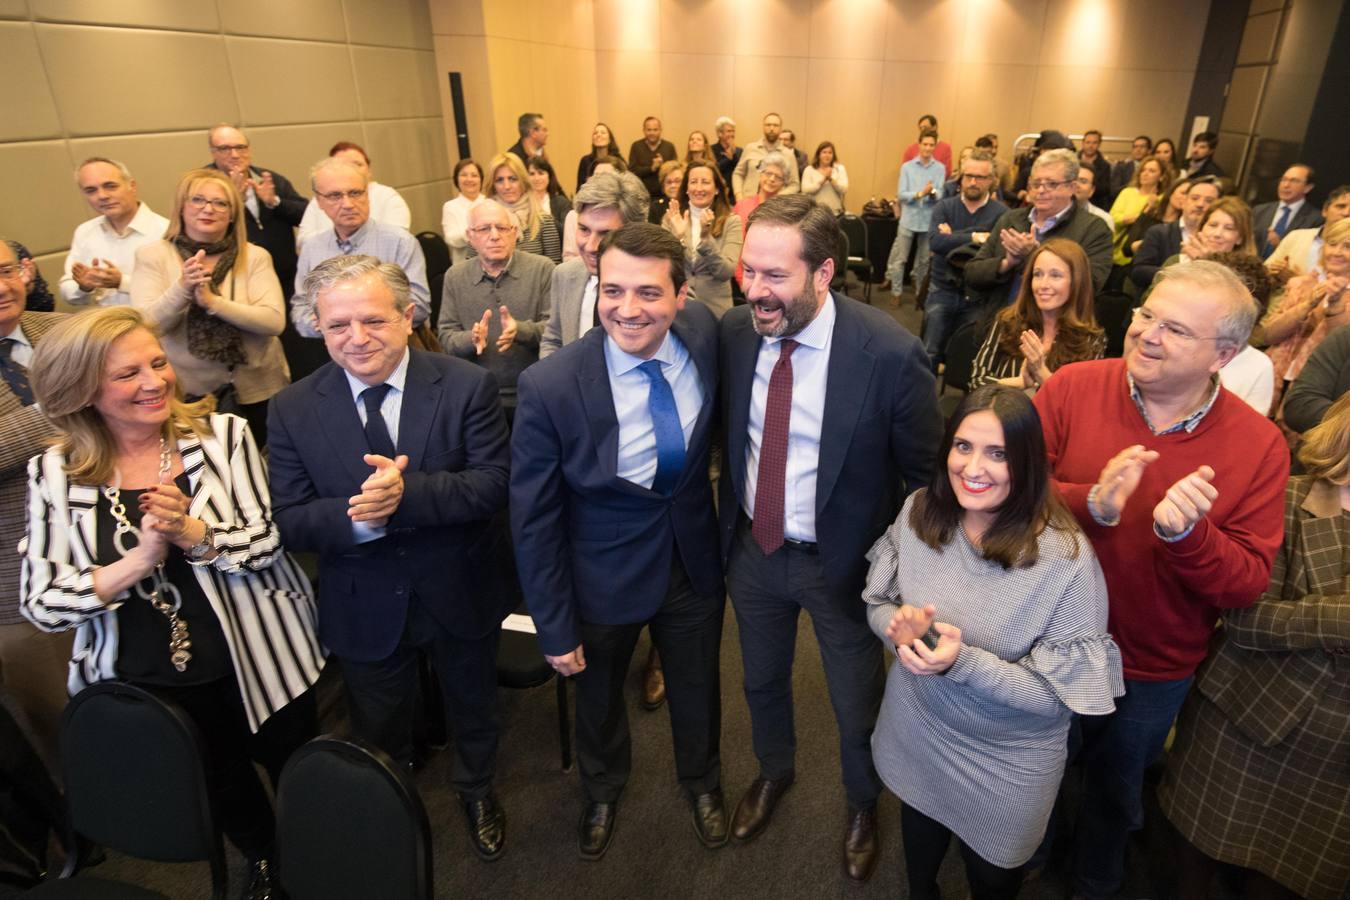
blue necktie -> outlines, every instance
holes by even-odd
[[[661,370],[661,362],[652,358],[639,366],[649,381],[648,405],[656,440],[657,458],[657,470],[651,489],[656,493],[669,494],[673,489],[685,462],[686,451],[682,426],[673,393]]]
[[[371,453],[383,456],[391,460],[397,455],[394,444],[381,411],[381,404],[392,387],[386,383],[366,388],[361,392],[360,397],[365,407],[367,415],[364,430]]]
[[[1291,211],[1289,205],[1282,205],[1273,229],[1282,239],[1287,232]]]

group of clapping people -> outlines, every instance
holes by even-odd
[[[491,784],[497,747],[494,648],[511,590],[484,578],[497,516],[509,507],[519,580],[550,665],[576,681],[578,755],[585,798],[577,836],[582,858],[599,859],[610,846],[630,766],[623,682],[641,628],[648,624],[665,666],[676,762],[699,840],[710,848],[759,836],[796,776],[791,686],[796,620],[812,616],[838,728],[848,814],[841,855],[846,878],[866,881],[880,853],[875,808],[883,785],[899,796],[909,892],[930,898],[952,834],[958,837],[974,897],[1013,897],[1038,861],[1067,762],[1085,778],[1072,867],[1077,894],[1108,897],[1121,884],[1127,835],[1142,825],[1142,779],[1183,711],[1160,797],[1190,845],[1183,876],[1199,886],[1219,859],[1303,896],[1336,897],[1349,876],[1346,509],[1350,509],[1350,402],[1342,398],[1297,445],[1305,474],[1288,479],[1289,436],[1219,383],[1257,331],[1286,383],[1341,314],[1350,236],[1332,223],[1282,266],[1297,273],[1257,327],[1264,277],[1234,258],[1253,246],[1251,215],[1239,202],[1183,203],[1180,246],[1132,312],[1122,358],[1110,358],[1091,301],[1111,269],[1099,261],[1106,226],[1079,204],[1074,154],[1051,148],[1027,165],[1027,205],[950,235],[978,245],[964,282],[988,288],[978,382],[943,428],[931,371],[941,362],[888,316],[831,290],[843,241],[832,206],[814,201],[771,113],[762,143],[734,149],[734,123],[682,163],[649,119],[633,173],[601,125],[576,197],[559,201],[541,116],[526,114],[517,146],[481,166],[462,160],[444,226],[454,259],[438,322],[445,355],[413,345],[427,316],[396,232],[370,231],[378,187],[356,161],[317,165],[312,182],[334,252],[301,251],[289,315],[278,254],[247,239],[268,211],[302,220],[307,204],[274,173],[252,169],[242,133],[225,127],[210,134],[225,161],[184,175],[167,222],[149,222],[129,280],[105,257],[70,260],[69,276],[92,303],[123,289],[131,301],[61,318],[25,312],[22,266],[0,247],[6,426],[54,444],[27,462],[19,610],[43,631],[75,630],[69,688],[120,677],[181,703],[212,745],[210,782],[225,833],[253,863],[252,897],[275,891],[271,809],[252,759],[272,775],[316,726],[312,689],[330,653],[339,660],[355,732],[406,762],[417,654],[436,662],[455,738],[452,784],[463,801],[472,845],[487,860],[505,851],[507,818]],[[728,816],[720,784],[718,650],[728,592],[738,623],[759,775]],[[508,291],[521,253],[561,261],[534,329],[492,306],[462,315],[459,280]],[[991,201],[995,160],[977,151],[962,161],[960,202],[972,216]],[[320,338],[332,363],[291,382],[282,342],[287,328]],[[492,357],[554,333],[547,353],[512,370],[511,427]],[[80,168],[125,224],[149,210],[116,208],[118,164],[100,159]],[[811,162],[842,201],[847,179],[827,141]],[[317,599],[287,550],[318,552],[322,587]],[[709,478],[715,431],[722,435],[716,508]],[[574,272],[579,296],[564,302],[556,287]],[[382,197],[391,230],[407,212]]]

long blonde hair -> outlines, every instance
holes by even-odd
[[[247,253],[248,241],[244,213],[245,205],[242,197],[231,179],[218,169],[202,168],[187,171],[181,178],[175,191],[169,223],[163,239],[171,242],[185,231],[183,213],[189,199],[201,184],[208,182],[215,183],[225,191],[231,207],[227,237],[233,241],[236,247],[236,255],[233,270],[236,277],[243,277],[247,271]]]
[[[63,433],[55,444],[66,458],[65,470],[73,483],[100,485],[109,483],[114,475],[117,448],[112,433],[94,405],[105,383],[107,354],[116,341],[140,328],[154,335],[155,331],[133,307],[117,306],[84,311],[55,324],[37,344],[29,373],[34,395],[45,416]],[[210,433],[207,417],[214,408],[213,396],[193,404],[185,403],[177,386],[169,402],[170,414],[164,425],[163,436],[171,442],[194,432],[201,435]]]
[[[1298,451],[1298,456],[1307,474],[1340,486],[1350,485],[1350,392],[1343,395],[1329,407],[1319,424],[1305,433]]]
[[[521,159],[513,153],[506,152],[493,157],[489,163],[487,183],[484,188],[487,197],[495,200],[515,213],[519,219],[523,214],[526,221],[520,222],[523,238],[534,240],[538,235],[541,227],[539,211],[530,196],[531,191],[525,166]],[[507,204],[496,197],[495,178],[498,169],[504,166],[511,170],[518,178],[522,188],[522,198],[514,204]]]

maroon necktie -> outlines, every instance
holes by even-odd
[[[773,368],[768,387],[761,441],[753,517],[752,534],[765,555],[771,555],[784,544],[785,480],[793,383],[793,371],[790,358],[798,343],[790,338],[780,341],[780,356]]]

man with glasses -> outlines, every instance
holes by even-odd
[[[494,374],[509,422],[516,407],[516,383],[521,372],[539,358],[539,342],[549,317],[551,283],[555,267],[549,258],[533,253],[516,253],[518,229],[510,212],[499,203],[482,203],[469,210],[467,238],[476,255],[446,273],[437,328],[445,352],[475,362]]]
[[[1287,233],[1292,230],[1316,228],[1322,224],[1323,218],[1318,208],[1307,200],[1316,185],[1313,167],[1301,163],[1290,166],[1281,176],[1277,190],[1278,200],[1258,205],[1253,210],[1253,227],[1259,255],[1264,259],[1270,257]]]
[[[1007,207],[992,196],[996,174],[994,158],[988,150],[977,149],[961,165],[960,194],[939,201],[933,211],[929,241],[933,256],[929,291],[924,309],[923,340],[934,370],[943,360],[943,352],[950,335],[965,322],[977,318],[982,308],[966,299],[960,275],[948,262],[948,254],[961,248],[985,243],[998,219],[1007,211]]]
[[[1130,278],[1141,292],[1147,290],[1163,263],[1172,256],[1183,253],[1190,257],[1200,257],[1208,252],[1199,239],[1200,221],[1208,210],[1222,195],[1218,180],[1209,176],[1202,176],[1192,181],[1185,195],[1185,203],[1181,217],[1173,222],[1154,225],[1147,230],[1141,243],[1134,255],[1134,263],[1130,271]]]
[[[285,293],[289,296],[296,272],[296,251],[294,229],[299,226],[308,203],[307,199],[297,193],[288,179],[278,173],[253,166],[249,139],[241,130],[222,123],[209,131],[208,142],[213,161],[207,166],[228,173],[244,200],[246,209],[245,217],[248,241],[265,249],[270,253],[274,269]]]
[[[1157,758],[1223,610],[1249,606],[1266,587],[1282,531],[1283,497],[1289,469],[1287,448],[1277,427],[1219,384],[1218,371],[1244,347],[1259,311],[1239,277],[1221,264],[1203,260],[1163,270],[1154,289],[1128,329],[1123,358],[1080,363],[1061,369],[1035,396],[1057,489],[1084,529],[1099,560],[1111,600],[1108,629],[1121,650],[1126,690],[1110,716],[1080,716],[1083,787],[1076,826],[1073,894],[1087,898],[1112,897],[1121,885],[1128,834],[1144,822],[1141,796],[1144,770]]]
[[[1321,209],[1322,221],[1321,226],[1304,228],[1289,231],[1266,261],[1267,268],[1274,274],[1281,275],[1286,272],[1294,275],[1307,274],[1320,264],[1325,232],[1335,223],[1350,216],[1350,185],[1343,184],[1331,190]]]
[[[1064,238],[1079,244],[1087,255],[1091,268],[1094,291],[1101,291],[1112,267],[1112,230],[1093,214],[1077,204],[1074,193],[1080,166],[1078,158],[1071,150],[1057,149],[1044,152],[1033,162],[1027,184],[1027,194],[1032,206],[1007,211],[995,225],[989,238],[965,270],[966,285],[973,291],[985,293],[998,307],[1013,301],[1020,285],[1022,263],[1040,242],[1052,237]]]
[[[429,658],[439,678],[455,743],[450,780],[463,803],[474,848],[483,859],[495,859],[504,851],[505,817],[492,791],[499,727],[496,704],[496,654],[501,621],[509,611],[509,594],[493,583],[489,541],[483,539],[489,521],[506,506],[509,456],[507,431],[492,374],[461,359],[408,347],[414,311],[409,280],[397,265],[367,255],[335,257],[317,265],[300,288],[308,319],[316,321],[332,363],[273,397],[269,413],[270,482],[274,516],[289,549],[319,553],[319,632],[323,643],[340,662],[355,733],[388,753],[399,765],[412,766],[412,732],[420,653]]]
[[[367,174],[351,162],[340,157],[326,157],[311,168],[311,185],[320,208],[333,222],[333,229],[311,235],[302,242],[294,286],[297,299],[302,294],[305,277],[320,263],[335,256],[365,254],[398,265],[405,273],[410,283],[414,307],[413,324],[417,328],[429,319],[431,308],[424,255],[416,239],[405,229],[371,219]],[[294,380],[309,373],[326,361],[315,343],[288,354]],[[313,307],[297,300],[292,302],[291,316],[296,332],[307,339],[321,336],[311,317]]]

